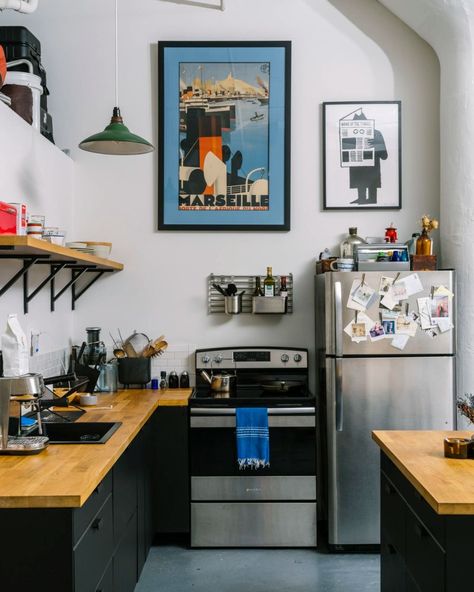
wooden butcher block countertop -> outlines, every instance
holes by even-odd
[[[81,507],[135,437],[156,409],[160,406],[187,406],[192,389],[136,390],[131,389],[112,394],[99,394],[97,407],[105,407],[112,405],[111,409],[95,409],[91,406],[77,422],[123,422],[119,428],[105,444],[67,444],[49,445],[47,449],[36,455],[24,456],[0,456],[0,508]]]
[[[444,457],[443,441],[445,437],[468,438],[472,437],[472,432],[459,431],[375,431],[371,434],[374,440],[408,480],[438,514],[451,515],[474,515],[474,459],[449,459]]]

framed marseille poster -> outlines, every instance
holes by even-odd
[[[290,230],[290,88],[291,42],[159,42],[159,168],[158,229],[166,230]]]
[[[360,102],[350,101],[348,102],[323,102],[323,127],[324,137],[323,156],[324,210],[401,209],[401,101],[370,101]]]

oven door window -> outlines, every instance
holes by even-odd
[[[190,446],[191,476],[241,476],[242,474],[284,476],[296,475],[303,476],[316,474],[316,436],[314,427],[270,427],[270,467],[253,470],[239,470],[237,460],[235,428],[190,428]]]

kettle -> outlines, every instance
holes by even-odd
[[[224,373],[220,374],[213,374],[212,372],[210,376],[206,370],[201,370],[200,374],[210,385],[211,391],[220,393],[224,392],[229,393],[235,386],[236,376]]]

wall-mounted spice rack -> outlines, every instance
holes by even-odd
[[[230,283],[235,283],[238,292],[245,291],[242,297],[241,313],[268,314],[284,314],[293,312],[293,276],[291,273],[287,274],[280,274],[286,276],[287,280],[287,289],[288,295],[286,301],[286,310],[273,306],[269,306],[267,310],[261,306],[255,307],[253,303],[253,296],[255,289],[255,281],[256,275],[237,275],[217,274],[211,273],[208,277],[207,287],[208,291],[208,314],[214,314],[225,313],[225,307],[224,296],[212,286],[216,284],[224,288]],[[280,288],[280,275],[274,275],[276,282],[276,298],[281,299],[278,295]],[[261,281],[262,287],[265,276],[259,276]]]
[[[28,314],[28,307],[31,300],[48,284],[50,285],[50,305],[51,311],[55,311],[55,302],[71,287],[71,309],[74,310],[77,300],[102,276],[107,273],[120,271],[125,267],[121,263],[107,259],[100,258],[93,255],[81,253],[72,249],[52,244],[46,241],[25,236],[7,236],[0,236],[0,260],[18,260],[23,261],[23,265],[0,289],[0,297],[5,293],[19,280],[23,277],[23,290],[24,312]],[[46,265],[50,267],[50,273],[30,292],[28,280],[29,269],[37,265]],[[63,269],[71,269],[71,279],[57,292],[55,286],[55,279]],[[78,288],[78,281],[84,277],[88,277],[89,281],[82,284]]]

